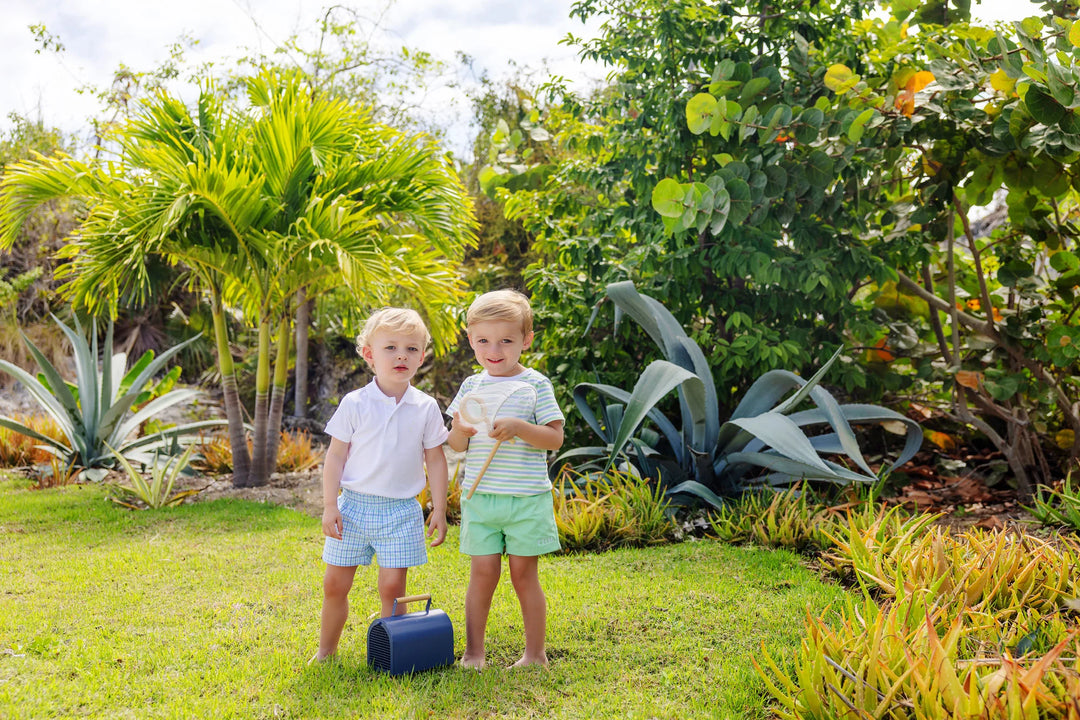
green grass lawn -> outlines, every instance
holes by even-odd
[[[388,678],[366,668],[365,651],[367,616],[377,609],[373,570],[359,571],[337,663],[311,667],[305,664],[316,648],[321,594],[321,534],[317,520],[289,509],[242,501],[213,501],[156,512],[132,512],[106,503],[103,488],[82,486],[33,492],[15,481],[0,481],[0,718],[104,717],[189,718],[433,717],[438,718],[751,718],[768,716],[764,687],[751,665],[763,642],[773,654],[789,656],[800,640],[806,609],[817,614],[843,594],[839,588],[824,584],[791,553],[732,547],[711,540],[596,555],[550,556],[541,561],[541,575],[549,602],[548,643],[551,669],[504,670],[522,650],[521,620],[507,572],[496,594],[489,624],[489,668],[481,673],[450,668],[404,678]],[[430,563],[411,572],[410,592],[430,592],[454,622],[457,654],[464,645],[463,597],[468,574],[468,559],[458,553],[456,527],[445,545],[430,552]]]

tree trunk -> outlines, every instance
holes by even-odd
[[[267,450],[268,452],[268,425],[270,378],[270,351],[271,337],[269,321],[263,318],[259,326],[258,351],[256,379],[256,396],[255,400],[253,449],[251,471],[249,475],[248,486],[264,486],[269,478]]]
[[[277,454],[281,436],[281,428],[287,384],[290,330],[287,317],[283,317],[278,331],[278,345],[275,360],[275,367],[267,430],[267,475],[271,474],[277,469]]]
[[[227,420],[232,457],[234,486],[243,486],[247,484],[251,466],[241,404],[239,397],[234,365],[229,346],[227,326],[219,295],[215,288],[212,300],[212,312],[219,370],[221,375],[223,398]]]
[[[301,288],[297,293],[296,339],[295,383],[294,406],[294,416],[298,418],[307,418],[306,409],[308,397],[308,346],[311,303],[308,299],[305,288]]]

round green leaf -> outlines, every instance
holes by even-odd
[[[821,126],[824,120],[824,113],[819,109],[815,107],[810,107],[803,111],[800,115],[794,127],[794,136],[799,143],[806,144],[810,144],[817,140]]]
[[[1015,286],[1022,279],[1033,276],[1034,271],[1031,265],[1021,260],[1012,260],[1001,267],[998,272],[998,279],[1002,284],[1010,287]]]
[[[812,186],[816,188],[823,188],[829,185],[834,178],[834,170],[835,164],[833,159],[823,151],[819,149],[815,149],[809,156],[807,166],[807,178]]]
[[[672,178],[665,178],[658,183],[652,192],[652,207],[662,216],[668,218],[678,218],[683,215],[685,209],[683,202],[686,193],[682,185]]]
[[[1066,251],[1060,251],[1050,256],[1050,264],[1053,269],[1059,272],[1064,272],[1080,268],[1080,261],[1074,253]]]
[[[848,137],[854,143],[858,143],[861,139],[864,133],[866,124],[874,114],[873,108],[868,108],[858,115],[852,122],[848,129]]]
[[[714,188],[714,196],[713,209],[709,227],[712,234],[716,235],[723,229],[728,219],[730,212],[730,196],[726,188],[722,185]]]
[[[1024,103],[1033,118],[1040,123],[1049,126],[1057,124],[1064,117],[1066,110],[1052,96],[1033,84],[1027,91],[1024,99]]]
[[[783,168],[777,165],[770,165],[765,168],[764,172],[767,178],[767,183],[764,189],[766,196],[771,198],[780,196],[786,188],[787,184],[787,173]]]
[[[1063,116],[1059,122],[1059,126],[1062,131],[1070,135],[1080,135],[1080,118],[1074,110],[1068,110]]]
[[[699,93],[688,102],[686,108],[687,126],[694,135],[700,135],[709,129],[717,112],[717,99],[707,93]]]
[[[739,178],[733,178],[725,183],[730,199],[730,207],[727,221],[733,224],[740,224],[748,217],[751,211],[751,193],[750,186],[743,180]]]

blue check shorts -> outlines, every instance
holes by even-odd
[[[427,562],[423,515],[419,502],[414,498],[400,499],[369,495],[343,489],[338,498],[338,506],[342,516],[342,539],[325,537],[323,560],[330,565],[348,567],[371,565],[373,557],[377,557],[378,565],[385,568],[405,568],[421,565]]]

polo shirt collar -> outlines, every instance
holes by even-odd
[[[394,397],[385,394],[377,384],[376,380],[374,378],[364,387],[364,391],[375,401],[380,403],[397,405],[398,404]],[[410,385],[403,396],[401,402],[413,405],[419,404],[423,397],[423,393],[413,386]]]

